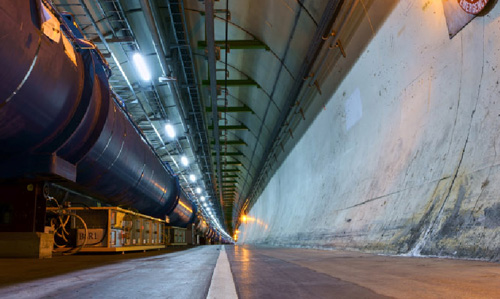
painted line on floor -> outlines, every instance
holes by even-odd
[[[236,290],[232,273],[230,267],[229,260],[228,260],[224,245],[222,245],[220,251],[216,266],[212,278],[211,283],[207,297],[207,299],[229,299],[238,298]]]

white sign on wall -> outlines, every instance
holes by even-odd
[[[345,105],[346,127],[346,131],[347,131],[353,126],[361,119],[362,115],[362,104],[359,87],[355,89],[355,90],[346,101]]]

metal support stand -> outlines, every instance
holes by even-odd
[[[53,241],[53,234],[49,233],[44,233],[46,209],[46,201],[43,195],[43,183],[39,182],[25,182],[27,183],[5,184],[0,184],[0,257],[25,257],[48,258],[52,257]]]

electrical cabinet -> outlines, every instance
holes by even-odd
[[[83,252],[113,252],[156,249],[165,248],[165,221],[161,219],[151,217],[116,207],[95,207],[89,208],[72,207],[63,209],[53,208],[47,208],[49,220],[50,224],[58,227],[54,227],[56,239],[56,246],[62,250],[69,248],[78,248]]]
[[[165,230],[166,241],[166,245],[187,245],[186,238],[186,228],[177,227],[171,226],[167,226]]]

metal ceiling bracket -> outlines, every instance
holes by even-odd
[[[229,175],[223,174],[223,178],[238,178],[238,175]]]
[[[228,40],[227,43],[230,49],[236,50],[239,49],[261,49],[270,50],[269,46],[268,46],[264,43],[258,40]],[[208,46],[206,41],[198,41],[197,45],[199,50],[200,49],[204,49]],[[215,41],[215,44],[219,46],[221,49],[225,49],[226,43],[226,42],[222,40],[217,40],[219,41]]]
[[[221,151],[220,156],[243,156],[244,154],[240,152],[222,152]],[[215,154],[217,153],[212,153],[213,156],[217,155]],[[225,171],[227,170],[223,170],[223,172]]]
[[[249,107],[245,105],[243,106],[239,106],[229,107],[221,106],[217,107],[217,111],[220,112],[232,113],[235,112],[250,112],[254,115],[254,111]],[[212,112],[212,108],[210,107],[206,107],[206,112]]]
[[[227,86],[256,86],[260,89],[260,85],[255,81],[251,79],[236,79],[232,80],[227,80]],[[205,86],[211,86],[211,84],[212,78],[216,75],[215,74],[211,75],[209,80],[202,80],[202,85]],[[225,85],[225,80],[216,80],[216,85],[223,86]]]
[[[230,145],[247,145],[247,143],[240,139],[238,140],[230,140],[226,141],[222,140],[220,142],[221,144]],[[215,141],[212,141],[211,144],[215,144]],[[227,162],[223,164],[229,164]]]
[[[237,161],[230,161],[224,162],[224,165],[230,165],[241,166],[242,164],[242,162],[235,160]]]
[[[234,180],[225,180],[227,181],[223,181],[223,183],[238,183],[238,181]]]
[[[221,171],[225,173],[232,172],[239,172],[242,170],[238,169],[225,169]]]
[[[228,125],[226,126],[218,126],[218,129],[221,130],[250,130],[247,126],[243,125]],[[209,131],[210,130],[214,129],[214,126],[208,126]],[[214,113],[217,114],[217,112]]]

